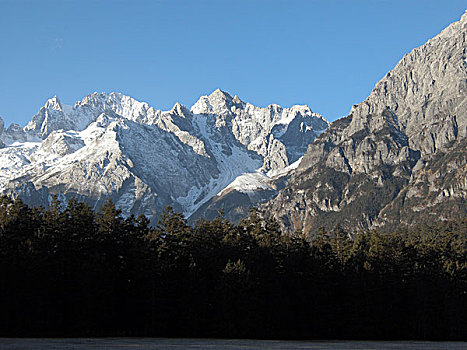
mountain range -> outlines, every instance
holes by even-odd
[[[0,151],[0,190],[5,194],[19,197],[29,204],[47,206],[55,194],[64,201],[74,196],[96,208],[110,197],[126,216],[144,214],[155,223],[167,205],[189,217],[200,217],[210,210],[214,196],[242,197],[237,210],[225,214],[230,218],[237,218],[252,205],[277,193],[277,184],[294,168],[307,149],[308,144],[330,125],[323,117],[304,106],[285,108],[275,105],[259,108],[218,89],[208,96],[202,96],[190,109],[178,103],[169,111],[162,111],[118,93],[94,93],[70,106],[61,103],[57,97],[50,98],[25,127],[13,124],[6,129],[0,125],[2,147]],[[211,215],[217,215],[217,207]]]
[[[162,111],[119,93],[94,93],[70,106],[61,103],[57,96],[49,99],[25,127],[13,124],[6,129],[0,118],[0,193],[22,198],[29,204],[47,206],[54,194],[65,201],[73,196],[97,208],[110,197],[125,215],[146,214],[154,224],[168,204],[192,221],[202,217],[212,218],[222,211],[227,218],[236,221],[246,216],[251,206],[258,206],[263,215],[275,217],[285,232],[300,230],[312,236],[322,229],[390,229],[427,221],[453,219],[466,216],[467,174],[467,13],[438,35],[403,57],[396,67],[380,80],[365,101],[352,107],[349,115],[330,124],[307,106],[284,108],[274,104],[260,108],[218,89],[207,96],[202,96],[190,109],[178,103],[169,111]]]

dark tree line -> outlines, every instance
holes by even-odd
[[[20,201],[0,197],[0,336],[146,336],[205,337],[395,339],[467,339],[467,219],[391,233],[363,232],[352,236],[341,230],[322,232],[310,242],[300,234],[283,236],[275,220],[261,220],[256,211],[236,226],[221,217],[209,221],[200,221],[192,228],[183,216],[168,209],[157,227],[152,228],[145,216],[124,218],[110,201],[96,213],[86,204],[71,200],[65,208],[55,199],[48,209],[28,207]]]

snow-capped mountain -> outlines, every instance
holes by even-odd
[[[252,196],[256,191],[269,190],[274,191],[274,182],[297,164],[310,142],[329,126],[326,120],[306,106],[295,106],[288,108],[272,105],[262,108],[251,105],[218,89],[208,96],[203,96],[189,109],[178,103],[169,111],[157,110],[147,104],[118,93],[94,93],[70,106],[61,103],[57,97],[50,98],[46,103],[24,128],[12,123],[6,130],[0,118],[0,192],[20,197],[28,203],[47,205],[54,194],[67,198],[75,196],[97,207],[111,197],[126,215],[143,213],[155,220],[167,204],[189,216],[217,195],[234,191]]]

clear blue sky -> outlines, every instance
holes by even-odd
[[[264,106],[274,102],[283,105],[306,104],[330,120],[346,115],[352,105],[365,99],[377,81],[393,68],[402,56],[439,32],[450,23],[459,19],[467,6],[466,1],[448,0],[314,0],[304,1],[207,0],[97,1],[0,0],[0,115],[8,126],[12,121],[23,125],[55,94],[65,103],[70,104],[95,91],[118,91],[162,109],[169,109],[178,101],[190,107],[201,95],[220,88],[256,105]]]

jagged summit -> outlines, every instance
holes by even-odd
[[[179,116],[185,117],[190,115],[191,114],[189,109],[185,106],[177,102],[174,106],[170,111],[171,114],[175,114]]]
[[[144,213],[154,220],[167,204],[189,216],[232,183],[234,191],[243,189],[244,181],[233,181],[242,174],[261,173],[262,181],[269,182],[268,172],[280,172],[302,156],[307,146],[328,124],[321,116],[306,111],[312,111],[302,106],[289,108],[260,108],[243,102],[237,97],[219,89],[203,97],[190,110],[178,102],[169,111],[155,109],[146,103],[120,93],[92,93],[71,106],[62,104],[56,96],[48,100],[23,130],[19,125],[13,125],[0,135],[0,140],[7,145],[0,150],[0,163],[5,166],[0,170],[0,192],[19,195],[28,203],[46,205],[54,193],[66,197],[77,196],[95,207],[110,197],[122,208],[125,215]],[[262,190],[266,185],[249,185]]]
[[[47,101],[44,107],[44,108],[52,110],[57,110],[61,111],[62,110],[62,106],[60,101],[56,95],[54,95],[54,97],[48,100]]]
[[[237,102],[233,102],[233,98],[229,93],[225,92],[218,88],[209,95],[205,95],[201,96],[195,104],[191,108],[191,112],[198,114],[224,114],[229,113],[231,108],[233,104],[237,104]],[[237,96],[238,103],[242,103]]]
[[[243,104],[245,103],[241,100],[240,99],[237,95],[234,95],[233,100],[232,98],[233,103],[241,105],[242,104]]]
[[[211,98],[215,98],[227,100],[232,100],[232,96],[227,92],[224,91],[219,88],[218,88],[212,92],[209,96]]]

